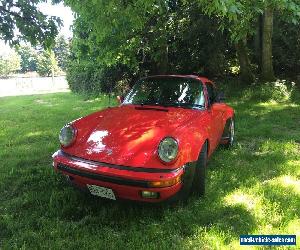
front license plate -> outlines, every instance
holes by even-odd
[[[114,193],[112,189],[107,188],[95,185],[91,185],[87,184],[87,186],[91,194],[97,196],[114,200],[116,200],[115,194]]]

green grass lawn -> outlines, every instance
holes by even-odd
[[[210,160],[209,165],[206,196],[201,199],[192,196],[186,205],[171,206],[154,206],[123,202],[113,202],[89,196],[67,185],[62,177],[54,173],[50,156],[58,149],[58,133],[61,127],[69,121],[103,108],[108,105],[107,97],[86,101],[81,97],[70,93],[0,98],[0,249],[38,249],[42,248],[49,249],[231,249],[239,248],[239,234],[295,234],[300,235],[300,103],[289,101],[278,103],[273,101],[263,102],[255,101],[245,97],[235,97],[230,100],[230,104],[236,109],[237,134],[237,145],[231,150],[218,149]]]

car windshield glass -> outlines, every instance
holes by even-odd
[[[200,81],[195,79],[188,78],[170,77],[154,77],[152,78],[146,78],[139,81],[132,89],[126,97],[123,104],[148,105],[172,106],[176,107],[199,108],[204,108],[204,98],[202,85]]]

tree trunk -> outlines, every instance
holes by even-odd
[[[263,17],[262,34],[262,55],[261,64],[262,62],[261,69],[261,80],[266,82],[269,81],[274,81],[275,79],[273,67],[272,54],[272,45],[273,23],[273,7],[269,6],[265,8],[265,9]]]
[[[262,55],[261,57],[262,49],[262,24],[263,20],[262,19],[262,15],[259,15],[258,19],[257,17],[256,30],[254,37],[254,48],[255,60],[258,66],[259,72],[261,72],[261,65]]]
[[[167,74],[169,69],[169,63],[168,56],[169,58],[168,52],[168,48],[167,37],[166,39],[164,36],[163,41],[160,47],[160,57],[158,63],[158,73],[161,74]]]
[[[245,84],[248,84],[253,82],[255,78],[254,77],[253,73],[252,73],[250,61],[247,50],[247,46],[246,39],[244,39],[239,41],[235,44],[235,45],[237,53],[240,66],[240,81]]]

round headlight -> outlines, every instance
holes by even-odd
[[[176,157],[178,153],[178,144],[176,140],[171,137],[165,137],[160,143],[158,149],[158,154],[160,159],[165,162],[168,163],[174,160]]]
[[[65,125],[61,130],[59,136],[59,140],[62,146],[66,147],[70,145],[74,141],[75,137],[75,129],[70,125]]]

